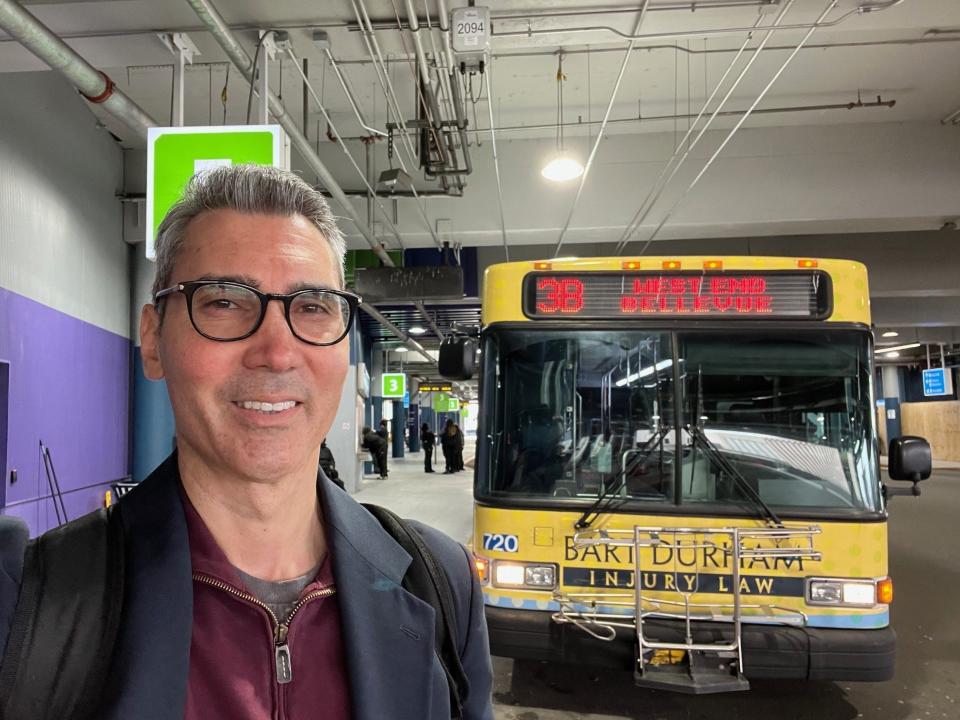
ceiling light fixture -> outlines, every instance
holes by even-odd
[[[408,329],[409,334],[418,336],[426,333],[426,329],[420,326],[413,326]]]
[[[394,352],[400,353],[404,353],[408,352],[408,348],[404,346],[401,346],[394,349]]]
[[[883,354],[885,355],[897,351],[920,347],[921,343],[919,342],[905,344],[887,347],[877,347],[875,351],[878,354]]]
[[[900,352],[894,351],[892,352],[885,353],[884,352],[883,357],[888,358],[896,358],[900,356]]]
[[[557,82],[557,118],[556,151],[555,156],[541,169],[541,174],[545,179],[555,182],[564,182],[580,177],[584,171],[583,165],[571,155],[565,152],[563,140],[563,82],[567,79],[562,70],[563,53],[558,54],[558,67],[556,76]]]
[[[883,338],[889,338],[896,337],[900,334],[899,333],[895,331],[887,331],[881,334]]]

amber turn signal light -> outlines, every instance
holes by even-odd
[[[892,604],[894,595],[893,586],[893,582],[891,578],[887,577],[877,583],[877,597],[876,599],[878,604]]]
[[[475,555],[474,558],[474,565],[480,581],[482,585],[487,582],[489,573],[489,560]]]

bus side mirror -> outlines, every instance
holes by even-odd
[[[477,351],[477,344],[473,339],[463,336],[448,338],[443,341],[439,350],[439,372],[442,377],[453,380],[466,380],[472,378],[475,370]]]
[[[890,479],[912,481],[914,486],[910,490],[894,488],[887,486],[883,487],[887,496],[908,494],[916,496],[920,495],[919,481],[929,478],[932,470],[931,448],[924,438],[913,436],[904,436],[892,440],[889,445],[888,468]]]

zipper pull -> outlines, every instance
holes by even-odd
[[[286,639],[288,627],[284,623],[280,623],[276,636],[275,653],[276,675],[278,684],[286,684],[292,682],[292,660],[288,644]]]
[[[292,682],[292,670],[291,657],[288,644],[276,646],[275,656],[276,658],[276,669],[277,681],[280,685]]]

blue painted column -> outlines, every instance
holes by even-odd
[[[406,416],[402,400],[393,400],[393,432],[391,440],[392,444],[392,458],[400,458],[404,457],[404,435],[406,431],[406,424],[405,420]]]
[[[420,451],[420,417],[418,404],[411,404],[407,410],[407,447],[411,453]]]

